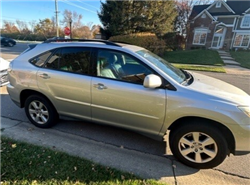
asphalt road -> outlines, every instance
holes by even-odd
[[[117,128],[99,125],[81,121],[77,121],[61,120],[57,125],[52,128],[58,131],[75,135],[95,141],[113,146],[120,147],[139,152],[156,156],[162,156],[165,150],[165,143],[156,141],[133,132],[119,129]],[[250,180],[250,154],[242,156],[231,156],[224,161],[221,165],[213,169],[216,172],[226,174],[228,175],[228,177],[232,176]],[[6,88],[1,88],[1,116],[5,118],[9,118],[13,120],[28,121],[23,109],[19,109],[10,99],[5,89]],[[242,89],[250,95],[249,76],[239,75],[234,75],[215,73],[206,72],[202,72],[202,73],[222,80],[232,84]],[[12,48],[4,47],[1,48],[1,56],[6,59],[10,60],[14,58],[23,51],[27,48],[27,44],[18,44]],[[171,155],[165,156],[173,161],[174,157]],[[190,174],[194,173],[194,169],[190,169]],[[206,170],[201,171],[204,173]],[[208,173],[211,171],[207,171]]]

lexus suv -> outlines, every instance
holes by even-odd
[[[196,168],[212,168],[223,162],[227,155],[231,153],[237,155],[250,153],[250,96],[238,88],[219,80],[196,73],[177,69],[160,57],[141,47],[101,40],[79,40],[67,39],[65,40],[49,40],[37,45],[32,45],[19,56],[10,63],[9,74],[9,82],[7,89],[12,100],[21,108],[25,108],[25,112],[31,123],[39,127],[45,128],[53,126],[61,116],[65,116],[120,127],[138,132],[152,138],[159,139],[167,138],[173,155],[180,161],[189,166]]]

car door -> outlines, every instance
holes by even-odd
[[[104,122],[108,124],[143,132],[154,135],[158,134],[164,122],[166,105],[166,92],[164,88],[150,89],[143,87],[143,80],[146,75],[154,73],[155,72],[132,56],[121,52],[99,49],[97,56],[97,73],[96,77],[93,77],[91,86],[92,92],[92,120],[99,122]]]
[[[91,76],[89,76],[90,60],[91,51],[89,48],[75,47],[65,47],[52,52],[52,53],[43,66],[43,60],[40,62],[42,66],[37,73],[37,80],[38,86],[41,92],[47,96],[52,101],[56,108],[59,113],[68,116],[76,117],[86,119],[91,119],[91,106],[90,108],[91,101],[90,86],[91,80]],[[39,62],[35,63],[39,64]]]

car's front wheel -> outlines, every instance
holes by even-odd
[[[28,97],[25,102],[25,110],[26,114],[30,121],[32,123],[36,126],[42,128],[47,128],[51,127],[56,124],[56,123],[58,119],[58,115],[55,109],[51,103],[45,98],[41,96],[37,95],[33,95],[29,97]]]
[[[170,135],[170,144],[171,150],[174,155],[178,160],[187,165],[191,167],[200,169],[211,168],[217,166],[223,162],[228,152],[228,146],[226,141],[221,132],[216,128],[211,125],[199,123],[195,123],[189,124],[187,122],[187,125],[183,125],[174,130]]]

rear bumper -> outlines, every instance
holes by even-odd
[[[18,91],[10,84],[7,85],[7,90],[12,101],[19,107],[21,107],[20,96],[19,91]]]

